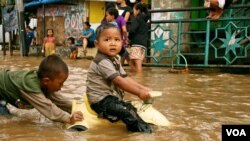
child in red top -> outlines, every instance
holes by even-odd
[[[55,41],[56,41],[54,36],[53,29],[48,29],[47,31],[47,35],[44,39],[43,45],[43,49],[45,53],[45,56],[48,56],[52,54],[55,54],[56,48]]]

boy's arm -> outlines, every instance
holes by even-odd
[[[93,34],[91,31],[89,34],[84,36],[84,38],[90,38]]]
[[[43,115],[51,120],[56,121],[67,123],[69,123],[71,122],[71,118],[70,114],[64,111],[58,107],[48,99],[42,94],[32,93],[26,93],[22,91],[22,92],[21,96],[26,100]]]
[[[118,87],[122,89],[139,97],[140,99],[145,100],[150,98],[149,91],[151,90],[148,88],[143,86],[132,79],[128,77],[125,77],[117,76],[113,79],[113,83],[117,85]]]
[[[85,36],[83,32],[82,35],[81,37],[84,38],[88,38],[92,36],[94,34],[91,32],[89,33],[86,35]]]
[[[70,100],[65,96],[62,96],[64,95],[58,92],[54,93],[56,94],[52,94],[48,96],[47,97],[52,101],[53,101],[54,104],[63,110],[69,113],[71,113],[72,107],[72,101]]]
[[[128,11],[127,11],[124,17],[124,19],[127,23],[128,21],[130,16],[130,12]]]
[[[151,89],[147,87],[146,87],[132,79],[131,77],[125,77],[126,81],[127,81],[133,85],[134,85],[141,88],[142,89],[146,89],[150,91]]]
[[[122,30],[124,38],[126,45],[128,44],[128,34],[127,30],[126,25],[123,25],[122,28]]]

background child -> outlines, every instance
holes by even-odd
[[[30,27],[28,25],[26,28],[26,32],[25,45],[25,49],[23,50],[23,54],[24,56],[28,56],[29,54],[29,49],[31,44],[32,46],[34,42],[35,44],[35,37],[34,33]]]
[[[148,31],[149,29],[148,24],[147,22],[149,18],[148,17],[147,11],[148,6],[146,4],[142,3],[139,2],[134,5],[133,10],[134,17],[131,20],[131,24],[129,30],[128,28],[129,33],[129,37],[131,46],[130,58],[130,62],[129,64],[132,71],[141,72],[142,72],[142,65],[145,55],[145,51],[148,45]]]
[[[98,50],[97,54],[91,64],[88,71],[87,78],[87,95],[92,109],[97,112],[100,117],[107,119],[112,122],[116,121],[121,120],[125,123],[129,131],[138,132],[152,132],[150,126],[140,118],[136,112],[136,109],[128,102],[123,101],[124,91],[130,92],[135,95],[144,100],[150,98],[149,93],[149,88],[143,86],[138,83],[129,77],[128,77],[126,73],[122,67],[119,60],[118,60],[117,56],[120,51],[122,47],[122,40],[120,30],[119,28],[112,24],[107,23],[98,27],[96,31],[96,35],[97,39],[95,42],[95,46]]]
[[[94,47],[94,42],[96,38],[95,36],[95,32],[94,29],[90,28],[91,26],[89,22],[84,22],[83,27],[84,28],[82,32],[82,36],[81,37],[83,38],[82,43],[84,56],[86,56],[87,52],[87,47]]]
[[[106,10],[106,21],[109,23],[113,24],[118,27],[118,22],[117,24],[116,20],[118,16],[118,10],[114,8],[110,8]]]
[[[71,51],[70,55],[70,59],[77,59],[78,49],[75,45],[74,42],[75,44],[75,39],[73,37],[69,37],[67,40],[67,44],[66,45],[70,50]]]
[[[1,70],[0,73],[0,99],[1,103],[5,103],[0,105],[1,109],[6,108],[6,103],[9,103],[13,105],[18,108],[25,108],[23,109],[35,108],[43,115],[51,120],[56,121],[72,124],[77,121],[81,121],[83,118],[83,114],[80,112],[74,112],[70,117],[71,107],[71,102],[67,101],[63,99],[59,99],[55,94],[55,92],[60,90],[68,76],[68,68],[66,64],[58,56],[54,55],[50,55],[44,59],[40,64],[38,70],[32,70],[28,71],[24,70],[17,71]]]
[[[125,62],[125,59],[128,63],[129,61],[129,54],[127,50],[126,51],[126,47],[128,44],[128,34],[126,24],[126,22],[123,16],[119,15],[118,15],[116,19],[116,23],[117,23],[119,28],[120,28],[123,41],[123,45],[121,50],[119,54],[120,56],[120,61],[123,66]],[[115,3],[111,2],[109,3],[108,3],[106,7],[107,8],[106,12],[107,11],[111,8],[113,8],[118,9],[117,5]],[[102,20],[102,24],[105,24],[107,22],[106,17]]]
[[[206,17],[209,18],[216,20],[219,19],[223,12],[223,9],[227,7],[229,7],[229,5],[234,1],[232,0],[205,0],[204,5],[205,7],[209,7],[213,9],[210,11],[208,16]]]
[[[45,53],[45,56],[52,55],[50,54],[55,54],[56,48],[56,44],[55,46],[56,38],[55,40],[53,29],[48,29],[47,31],[47,35],[44,39],[43,45],[43,49]]]

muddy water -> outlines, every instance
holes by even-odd
[[[250,124],[250,91],[249,86],[250,75],[239,75],[223,73],[192,72],[188,74],[174,74],[168,73],[168,69],[164,68],[145,68],[143,74],[137,75],[129,73],[129,69],[125,67],[130,76],[139,82],[150,87],[154,90],[158,90],[163,92],[163,96],[154,100],[154,106],[167,117],[172,124],[170,127],[160,127],[152,126],[153,130],[153,134],[133,133],[127,132],[125,128],[110,127],[91,129],[85,132],[77,132],[65,130],[63,124],[52,122],[40,115],[36,110],[24,111],[13,109],[17,116],[0,116],[0,140],[37,141],[51,140],[70,141],[96,141],[94,140],[113,141],[117,140],[126,141],[166,141],[208,141],[221,140],[221,124]],[[65,97],[70,99],[76,97],[85,92],[86,78],[87,68],[91,60],[83,59],[75,61],[69,60],[65,60],[69,66],[70,70],[70,75],[61,92]],[[2,58],[0,57],[0,68],[6,67],[13,70],[18,69],[32,69],[37,67],[42,57],[37,57],[21,58],[17,56]],[[136,99],[136,97],[131,96],[127,96],[128,99]]]

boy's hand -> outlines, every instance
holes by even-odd
[[[83,119],[83,113],[79,111],[77,111],[73,113],[69,120],[69,124],[73,124],[78,121],[82,121]]]
[[[146,100],[150,98],[149,91],[151,90],[148,88],[144,88],[144,90],[143,88],[138,96],[141,100]]]

